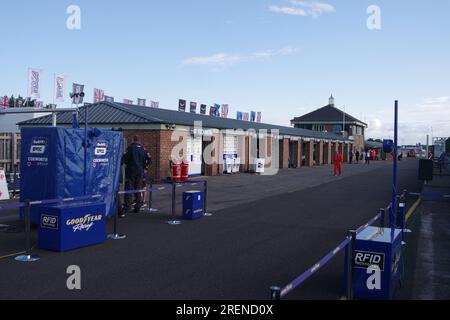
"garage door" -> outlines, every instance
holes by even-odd
[[[224,159],[233,159],[238,157],[238,137],[236,136],[230,136],[226,135],[224,141]]]
[[[187,144],[187,152],[189,164],[189,176],[202,175],[202,147],[203,141],[202,137],[196,137],[192,136],[188,137]]]

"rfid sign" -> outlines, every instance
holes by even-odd
[[[373,266],[376,266],[380,271],[384,271],[385,267],[385,256],[383,253],[379,253],[362,251],[355,251],[354,267],[356,268],[360,268],[364,269],[373,268]]]
[[[54,230],[58,230],[59,228],[59,217],[55,216],[46,215],[42,215],[41,218],[41,228],[49,229]]]

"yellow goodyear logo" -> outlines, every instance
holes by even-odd
[[[97,222],[101,221],[104,217],[101,215],[94,215],[88,214],[83,217],[72,219],[67,220],[66,225],[70,227],[73,227],[73,231],[75,232],[80,231],[89,231],[90,228]]]

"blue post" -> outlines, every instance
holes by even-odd
[[[84,140],[84,185],[83,190],[85,197],[87,194],[87,158],[88,138],[88,108],[89,107],[85,106],[84,119],[85,124]]]
[[[395,104],[395,109],[394,132],[394,155],[393,182],[392,189],[393,187],[392,194],[392,206],[390,212],[390,229],[394,229],[396,225],[396,221],[395,216],[397,205],[397,188],[398,166],[398,112],[398,102],[396,99]]]

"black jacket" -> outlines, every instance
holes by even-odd
[[[126,166],[126,171],[125,169],[126,176],[140,175],[144,175],[144,172],[148,167],[151,163],[151,158],[149,154],[142,145],[136,143],[132,143],[128,148],[126,153],[123,157],[122,161]]]

